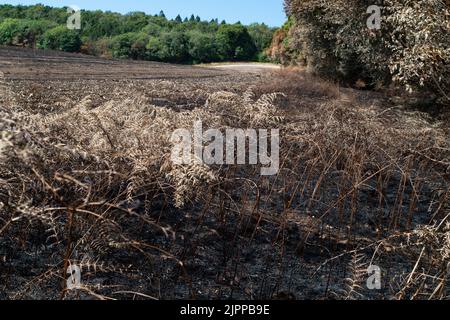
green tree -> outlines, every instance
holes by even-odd
[[[189,40],[185,34],[180,32],[172,31],[174,32],[166,32],[161,35],[161,45],[159,53],[159,56],[162,61],[172,62],[176,63],[189,62],[190,58],[189,53]]]
[[[142,30],[148,23],[148,18],[144,12],[133,12],[125,15],[121,23],[121,33],[136,32],[138,32]]]
[[[119,14],[109,12],[95,11],[82,11],[81,18],[83,22],[82,35],[91,39],[98,39],[104,37],[109,37],[117,35],[125,31],[123,30],[131,27],[124,27],[124,23],[130,18],[125,18]]]
[[[270,28],[265,24],[261,24],[255,23],[248,26],[248,31],[254,42],[258,51],[262,52],[270,46],[274,33],[274,29]]]
[[[163,28],[158,24],[151,22],[140,31],[151,36],[157,36],[162,32]]]
[[[39,44],[41,48],[49,49],[58,50],[69,52],[76,52],[80,51],[81,44],[82,44],[79,33],[76,31],[67,29],[67,26],[59,26],[49,30],[45,32]]]
[[[126,33],[113,37],[110,42],[110,47],[112,52],[112,56],[116,58],[121,58],[125,59],[132,58],[133,54],[132,53],[132,47],[135,42],[136,36],[134,33]]]
[[[218,31],[216,36],[219,55],[222,60],[232,59],[230,60],[249,60],[254,58],[257,51],[256,47],[253,40],[248,32],[247,28],[241,25],[221,25]]]

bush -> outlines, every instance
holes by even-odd
[[[114,37],[112,38],[110,43],[110,47],[112,54],[113,57],[118,58],[126,58],[130,57],[131,53],[131,48],[133,41],[133,34],[131,33],[125,33],[127,34],[122,34]]]
[[[143,59],[147,58],[147,51],[146,47],[151,37],[145,33],[126,33],[112,38],[110,43],[110,47],[112,52],[112,56],[116,58],[130,58],[135,60],[139,59]]]
[[[146,49],[146,45],[148,44],[150,37],[150,36],[145,33],[137,33],[132,36],[132,42],[130,56],[131,58],[136,60],[139,59],[146,59],[147,55]]]
[[[264,23],[262,24],[255,23],[248,26],[248,31],[250,35],[254,42],[258,52],[261,53],[270,46],[274,33],[274,29],[270,28],[266,25]]]
[[[67,29],[67,26],[59,26],[45,32],[40,42],[40,47],[46,49],[59,50],[69,52],[79,52],[82,44],[79,33],[76,31]]]
[[[271,60],[269,56],[264,52],[259,52],[257,55],[256,61],[266,63],[271,62]]]
[[[157,61],[161,61],[161,57],[160,53],[162,50],[163,45],[160,38],[158,37],[150,37],[150,38],[146,46],[146,54],[148,59],[150,60]]]
[[[136,33],[131,32],[122,34],[112,38],[110,42],[111,53],[114,58],[121,58],[126,59],[130,58],[136,60],[141,59],[145,59],[147,56],[146,47],[149,40],[150,36],[145,33]]]
[[[107,39],[101,39],[97,40],[84,40],[81,48],[80,51],[84,54],[92,55],[107,58],[112,58],[112,56],[110,48],[110,41]]]
[[[16,37],[21,33],[20,26],[20,20],[16,19],[5,19],[0,25],[0,42],[1,44],[10,45],[14,44],[15,40]]]

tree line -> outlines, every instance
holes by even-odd
[[[168,19],[163,11],[155,15],[149,15],[143,12],[133,12],[126,14],[110,12],[81,10],[81,30],[69,30],[66,24],[70,15],[66,7],[57,8],[41,5],[26,6],[0,5],[0,44],[83,53],[111,58],[121,58],[180,63],[199,63],[229,61],[264,61],[268,59],[264,52],[270,45],[275,29],[257,23],[245,26],[240,23],[230,24],[216,19],[205,21],[194,15],[184,18],[179,15],[174,19]]]

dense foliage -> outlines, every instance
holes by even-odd
[[[313,71],[321,75],[353,82],[361,80],[370,87],[382,86],[392,83],[403,85],[410,91],[420,89],[435,93],[442,97],[448,97],[449,80],[450,41],[448,37],[448,4],[441,0],[385,0],[381,1],[355,0],[337,0],[333,1],[317,0],[285,0],[286,12],[290,18],[285,27],[277,32],[274,38],[271,53],[273,57],[284,63],[294,62],[306,65]],[[367,13],[368,6],[378,4],[381,9],[381,29],[371,29],[366,25],[371,13]]]
[[[97,11],[81,11],[81,30],[70,30],[65,27],[69,14],[66,8],[54,8],[42,5],[24,6],[0,5],[0,44],[42,48],[84,53],[108,57],[153,60],[166,62],[187,63],[246,60],[265,60],[264,50],[270,45],[274,30],[263,24],[254,24],[247,26],[240,24],[228,24],[224,21],[220,22],[216,19],[209,21],[204,21],[199,17],[193,15],[189,18],[182,19],[181,15],[169,21],[163,12],[153,16],[140,12],[133,12],[123,15],[118,13]]]

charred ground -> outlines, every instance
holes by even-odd
[[[12,48],[0,48],[0,127],[1,131],[0,208],[0,298],[13,299],[91,299],[170,299],[174,298],[223,299],[268,299],[449,298],[448,261],[450,252],[449,197],[449,125],[406,107],[401,100],[386,94],[343,89],[295,70],[248,72],[235,70],[99,59],[80,55]],[[197,166],[177,167],[170,163],[170,134],[177,128],[190,128],[198,118],[211,128],[280,128],[282,166],[278,176],[266,178],[259,177],[259,168],[242,166],[215,167]],[[69,264],[81,265],[83,289],[65,292],[66,271]],[[378,265],[383,269],[382,290],[368,290],[366,285],[368,265]]]

